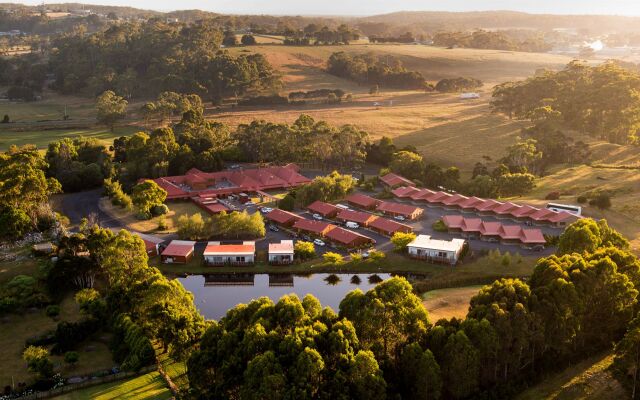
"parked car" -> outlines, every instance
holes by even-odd
[[[394,219],[400,221],[405,221],[405,217],[401,216],[395,216]]]
[[[314,219],[319,221],[323,219],[324,218],[320,215],[318,214],[314,214],[312,215],[313,219]]]
[[[345,223],[345,227],[352,229],[357,229],[359,228],[359,224],[358,223],[349,221]]]
[[[368,251],[364,251],[366,252],[362,252],[361,255],[363,259],[365,259],[369,258],[370,254]]]
[[[322,240],[318,239],[316,239],[312,242],[316,245],[321,247],[325,246],[325,244]]]
[[[269,230],[275,232],[279,232],[279,228],[277,226],[273,225],[269,225]]]
[[[302,238],[305,241],[311,241],[311,237],[307,235],[303,235]]]
[[[273,211],[273,209],[268,207],[264,207],[260,210],[263,214],[267,214]]]

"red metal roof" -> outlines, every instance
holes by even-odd
[[[336,228],[336,226],[322,221],[316,221],[305,219],[300,219],[295,222],[293,226],[295,229],[299,229],[308,232],[321,235],[326,233],[330,230]]]
[[[273,221],[279,224],[285,224],[289,223],[293,221],[303,219],[299,215],[286,211],[278,209],[275,209],[265,215],[268,220]]]
[[[220,254],[246,254],[255,252],[255,244],[208,244],[205,249],[203,255]]]
[[[459,215],[444,215],[441,219],[445,225],[449,228],[457,229],[461,229],[465,219],[463,216]]]
[[[315,201],[306,208],[315,213],[325,216],[336,212],[341,210],[341,209],[331,204],[320,201]]]
[[[501,238],[506,239],[519,239],[522,231],[522,227],[515,225],[502,225],[500,228],[499,234]]]
[[[465,201],[468,200],[468,197],[459,194],[455,194],[445,199],[441,202],[446,205],[459,205]]]
[[[174,240],[162,251],[162,256],[175,257],[186,257],[194,251],[195,242],[184,241],[180,241]]]
[[[436,192],[433,191],[428,189],[420,189],[419,191],[415,192],[408,196],[413,200],[418,201],[418,200],[422,200],[435,194]]]
[[[356,193],[345,197],[348,202],[352,203],[364,208],[369,208],[374,206],[378,204],[379,200],[373,198],[365,195]]]
[[[326,237],[331,240],[337,242],[347,245],[351,245],[355,242],[365,243],[367,242],[372,243],[373,239],[355,232],[338,227],[336,227],[327,233]]]
[[[534,207],[528,205],[524,205],[516,209],[511,212],[511,215],[518,218],[525,217],[538,211],[538,209]]]
[[[406,216],[410,216],[415,214],[416,212],[420,213],[423,211],[421,208],[414,206],[392,202],[386,202],[386,201],[379,204],[376,209],[377,211],[394,213],[399,214]]]
[[[478,233],[484,236],[498,236],[502,239],[509,240],[519,240],[523,243],[530,244],[542,244],[546,243],[543,235],[540,229],[524,229],[518,225],[504,225],[500,222],[488,221],[483,221],[478,218],[465,218],[459,215],[445,215],[441,219],[447,227],[461,229],[465,232],[472,233],[470,232]]]
[[[443,203],[444,201],[452,196],[451,194],[444,192],[440,191],[438,192],[434,192],[430,195],[428,196],[424,196],[420,199],[422,199],[430,203]]]
[[[402,187],[399,187],[391,191],[392,193],[395,197],[404,198],[409,197],[414,194],[421,192],[420,190],[414,187],[410,186],[406,186]]]
[[[385,184],[389,186],[406,185],[411,185],[414,183],[408,179],[393,173],[390,173],[380,178],[381,181]]]
[[[382,218],[378,218],[369,223],[369,227],[390,233],[401,232],[411,232],[414,230],[410,226],[393,221],[388,219]]]
[[[506,215],[510,214],[518,208],[521,207],[518,205],[510,202],[506,202],[495,208],[492,211],[497,214]]]
[[[529,244],[546,244],[546,240],[540,229],[522,229],[520,239],[522,243]]]
[[[498,207],[500,207],[503,203],[493,199],[485,199],[484,202],[476,206],[475,209],[480,212],[487,211],[491,211]]]
[[[463,218],[461,226],[462,231],[467,232],[480,232],[482,229],[483,221],[479,218]]]
[[[500,222],[494,221],[483,221],[480,232],[482,235],[489,236],[499,236],[500,230],[500,229],[502,225]]]
[[[364,212],[348,210],[343,210],[337,215],[337,219],[347,221],[355,222],[361,225],[365,225],[369,223],[378,217],[374,215]]]

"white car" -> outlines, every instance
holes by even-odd
[[[323,219],[324,218],[320,215],[318,214],[314,214],[312,215],[313,219],[314,219],[319,221]]]
[[[265,207],[261,209],[261,212],[265,214],[267,214],[273,211],[273,209],[268,207]]]
[[[395,216],[394,219],[400,221],[405,221],[405,217],[401,216]]]
[[[312,242],[316,245],[321,247],[325,246],[325,244],[322,240],[318,239],[316,239]]]
[[[359,224],[355,222],[346,222],[344,226],[350,229],[357,229],[359,228]]]
[[[373,105],[374,107],[378,107],[381,106],[381,103],[377,102],[374,102]]]

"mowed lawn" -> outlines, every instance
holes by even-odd
[[[0,102],[0,118],[7,114],[12,122],[34,122],[41,121],[62,120],[66,109],[67,114],[72,120],[95,119],[95,103],[94,99],[72,96],[63,96],[50,91],[45,91],[42,100],[31,102]]]
[[[83,389],[59,396],[54,399],[63,400],[83,400],[87,399],[98,400],[114,400],[118,399],[137,400],[167,400],[172,398],[172,393],[167,387],[166,383],[157,371],[154,371],[143,375],[126,380],[108,383]]]
[[[33,144],[42,150],[46,150],[49,143],[65,138],[93,138],[108,146],[112,144],[114,139],[118,137],[130,135],[141,130],[140,128],[129,126],[117,127],[112,133],[107,127],[100,127],[81,129],[32,130],[26,131],[14,131],[0,130],[0,151],[6,151],[11,145],[22,146],[28,144]]]

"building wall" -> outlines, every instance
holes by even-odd
[[[205,255],[204,258],[205,262],[216,265],[229,264],[239,262],[250,263],[254,263],[255,259],[255,255],[247,255],[241,256],[229,255],[221,256]],[[244,261],[237,261],[237,257],[244,257]]]
[[[186,257],[180,256],[169,257],[164,255],[160,257],[163,263],[176,264],[185,264],[191,259],[192,255]]]
[[[450,261],[453,262],[457,261],[457,252],[439,250],[431,249],[427,249],[412,247],[408,247],[408,251],[409,255],[418,256],[436,257],[440,257],[439,253],[443,252],[446,254],[446,258]]]

